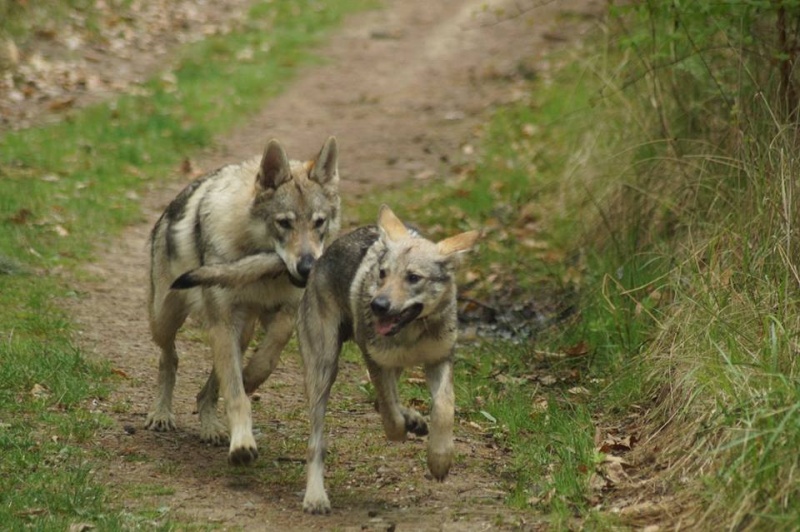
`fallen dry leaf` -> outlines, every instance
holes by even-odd
[[[484,432],[484,428],[479,424],[473,421],[468,421],[466,425],[473,429],[474,429],[481,432]]]
[[[128,379],[129,375],[123,370],[116,368],[112,368],[111,371],[114,374],[122,377]]]
[[[589,488],[593,491],[600,491],[604,489],[607,484],[605,479],[601,475],[597,473],[593,473],[589,481]]]
[[[506,384],[519,385],[527,383],[528,379],[525,377],[518,377],[507,375],[503,373],[499,373],[495,378],[496,381],[502,384]]]
[[[531,137],[537,133],[539,129],[537,125],[531,123],[527,123],[523,125],[522,130],[522,134],[527,137]]]
[[[50,392],[47,388],[39,384],[34,384],[29,393],[36,398],[43,398],[48,396]]]
[[[630,451],[638,440],[637,435],[630,435],[620,438],[610,434],[608,434],[599,444],[598,451],[605,454],[625,452]]]
[[[619,456],[611,455],[605,455],[602,463],[606,464],[609,463],[617,464],[623,466],[629,466],[631,465],[628,461],[623,458]]]
[[[22,208],[7,219],[13,223],[18,225],[22,225],[27,224],[29,220],[32,215],[32,211],[26,208]]]
[[[468,270],[464,275],[464,279],[466,283],[472,283],[477,281],[481,278],[481,274],[476,271],[472,270]]]
[[[519,244],[524,247],[528,249],[535,250],[546,250],[549,246],[548,242],[531,238],[525,238],[519,240]]]
[[[534,506],[538,504],[542,501],[542,498],[535,496],[531,496],[527,501],[528,505]]]
[[[583,356],[589,353],[589,346],[585,339],[573,345],[568,347],[562,348],[562,350],[567,356],[576,357]]]
[[[628,477],[623,468],[622,464],[615,462],[610,462],[602,466],[601,471],[603,476],[607,482],[606,487],[612,487],[626,480]]]
[[[549,404],[547,398],[543,397],[536,398],[531,406],[531,415],[536,414],[540,414],[545,412],[548,410]]]
[[[20,517],[27,517],[39,515],[45,515],[49,511],[45,508],[27,508],[27,509],[17,512],[14,514]]]
[[[551,375],[543,375],[545,376],[540,376],[538,380],[541,384],[545,386],[549,386],[554,384],[557,382],[557,378]]]
[[[50,110],[55,112],[62,111],[72,107],[76,101],[76,97],[66,97],[54,101],[49,104],[48,107]]]
[[[57,235],[61,237],[65,237],[69,236],[69,234],[68,230],[63,227],[62,225],[58,224],[53,227],[53,229]]]
[[[576,386],[567,390],[569,394],[578,395],[589,395],[590,391],[586,388],[582,386]]]
[[[10,70],[14,68],[18,65],[20,57],[18,48],[15,42],[10,38],[6,37],[0,41],[0,70]]]
[[[180,168],[181,174],[185,176],[189,176],[193,174],[194,170],[194,166],[190,158],[185,157],[182,161]]]

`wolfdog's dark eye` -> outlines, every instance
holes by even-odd
[[[277,223],[281,228],[288,230],[292,229],[292,221],[289,219],[279,219],[278,218]]]
[[[407,273],[406,278],[407,282],[411,284],[415,284],[419,282],[422,278],[420,275],[413,273]]]
[[[324,225],[326,220],[324,218],[320,218],[316,220],[315,219],[314,225],[316,229],[321,229]]]
[[[384,279],[386,276],[386,270],[382,268],[379,271],[379,277],[380,279]]]

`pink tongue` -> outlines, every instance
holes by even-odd
[[[381,335],[385,336],[389,334],[392,330],[394,325],[394,321],[388,320],[386,321],[377,321],[375,326],[376,328],[376,332]]]

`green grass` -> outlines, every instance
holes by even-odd
[[[108,389],[108,376],[100,366],[87,362],[64,337],[65,321],[61,313],[45,304],[41,306],[43,316],[20,316],[16,321],[21,327],[11,331],[0,345],[0,462],[0,471],[6,487],[0,495],[0,520],[13,529],[29,525],[44,530],[63,529],[66,524],[84,515],[92,515],[97,526],[115,528],[123,525],[119,516],[105,514],[106,502],[103,489],[92,482],[92,458],[84,448],[96,433],[109,425],[107,417],[92,412],[91,400],[104,397]],[[46,295],[38,292],[33,297],[41,298]]]
[[[48,2],[27,2],[15,0],[0,0],[0,37],[10,37],[20,42],[24,42],[36,31],[46,32],[55,30],[55,27],[69,23],[71,15],[82,19],[86,28],[91,30],[96,27],[99,11],[91,0],[55,0]],[[112,0],[110,4],[119,11],[127,7],[129,0]]]
[[[582,190],[591,207],[567,190],[555,195],[565,199],[565,217],[549,216],[567,231],[548,233],[564,247],[580,241],[583,249],[580,273],[581,315],[561,338],[569,346],[583,338],[592,349],[586,375],[604,382],[594,390],[592,412],[596,417],[623,413],[633,405],[652,407],[639,430],[652,436],[647,449],[662,467],[657,479],[681,501],[683,514],[662,513],[662,523],[673,524],[679,519],[693,520],[699,528],[795,529],[800,521],[800,514],[792,502],[798,495],[796,448],[800,434],[796,341],[799,333],[796,228],[800,216],[794,205],[800,160],[796,156],[797,126],[783,117],[771,65],[747,56],[734,40],[703,55],[702,46],[691,59],[705,68],[689,72],[663,67],[633,86],[628,81],[660,59],[642,47],[620,53],[619,41],[613,39],[609,55],[584,61],[604,83],[591,82],[606,95],[581,109],[586,116],[555,123],[555,130],[568,132],[562,139],[581,139],[589,149],[578,179],[565,176],[551,183]],[[708,103],[702,113],[686,114],[687,109],[698,107],[699,98]],[[603,523],[604,517],[578,510],[591,522]],[[735,110],[726,113],[723,99],[735,98]],[[555,157],[577,146],[567,144],[561,149],[553,144]],[[659,23],[674,28],[673,13]],[[670,92],[677,80],[681,91]],[[568,236],[582,232],[585,240]],[[579,217],[568,211],[584,209]],[[761,23],[771,24],[768,12]],[[648,25],[627,29],[635,33]],[[724,79],[724,91],[715,82]],[[572,222],[583,219],[580,229]]]
[[[567,389],[575,384],[543,385],[533,379],[534,375],[563,376],[565,368],[547,368],[547,372],[540,372],[541,368],[525,359],[529,357],[524,348],[488,342],[477,348],[462,350],[458,361],[457,392],[460,412],[487,430],[498,445],[510,448],[513,454],[508,469],[503,475],[508,481],[510,494],[508,504],[523,510],[532,506],[552,514],[554,521],[562,524],[578,510],[585,509],[584,488],[594,463],[593,434],[590,403],[577,397],[571,399]]]
[[[797,528],[800,512],[790,501],[798,496],[796,448],[800,434],[796,339],[800,333],[796,238],[798,210],[793,206],[800,160],[796,155],[797,124],[787,116],[775,64],[749,54],[756,47],[772,55],[779,43],[749,31],[753,24],[741,24],[738,11],[705,11],[701,17],[692,9],[705,6],[700,2],[669,16],[643,8],[650,30],[635,37],[646,43],[651,37],[666,43],[658,28],[676,28],[670,23],[676,15],[686,20],[680,31],[693,34],[691,62],[704,68],[689,70],[673,57],[660,57],[641,47],[639,60],[646,65],[665,59],[677,68],[666,68],[626,93],[629,108],[643,118],[642,136],[655,138],[667,128],[674,136],[640,151],[635,171],[630,174],[631,190],[649,191],[649,200],[642,200],[642,192],[619,195],[616,205],[655,215],[639,219],[639,234],[647,233],[649,249],[668,266],[662,278],[668,305],[661,304],[658,325],[642,352],[648,382],[659,398],[651,415],[653,425],[670,423],[654,443],[666,462],[675,463],[662,474],[669,481],[681,480],[687,508],[700,527],[724,527],[748,530]],[[762,25],[775,24],[775,12],[752,11],[742,3],[742,7]],[[700,96],[709,104],[689,117],[685,109],[697,106]],[[657,92],[678,81],[682,87],[681,93]],[[619,63],[619,71],[635,71],[631,64]],[[769,6],[775,11],[786,7],[781,2]],[[725,32],[729,36],[723,44],[716,40]],[[629,221],[616,227],[633,228]],[[652,113],[656,101],[659,117]]]
[[[671,277],[676,300],[669,320],[648,352],[653,362],[653,380],[670,392],[658,411],[662,419],[667,416],[675,418],[685,433],[698,434],[700,450],[715,457],[714,465],[697,483],[707,509],[702,518],[710,521],[713,515],[724,515],[729,522],[748,528],[771,526],[794,528],[800,520],[800,514],[789,501],[799,492],[793,475],[799,463],[794,449],[800,439],[795,343],[800,327],[797,317],[798,295],[791,236],[797,214],[779,214],[795,184],[796,159],[783,159],[781,167],[772,167],[777,153],[793,151],[784,142],[792,142],[762,123],[753,122],[753,145],[758,147],[757,153],[741,154],[736,164],[748,174],[736,176],[714,167],[702,179],[717,182],[738,177],[735,189],[719,188],[714,201],[729,203],[732,209],[707,217],[683,253],[675,253],[681,260]],[[668,384],[655,375],[669,367],[677,378]]]
[[[93,477],[94,461],[104,459],[87,452],[85,444],[111,421],[92,412],[92,399],[105,400],[114,381],[107,365],[87,359],[71,341],[72,325],[58,304],[61,298],[76,297],[55,273],[63,268],[70,269],[91,258],[97,244],[114,238],[121,228],[141,218],[136,194],[151,183],[174,174],[182,159],[211,144],[214,135],[222,134],[283,88],[299,66],[315,60],[312,49],[346,13],[376,5],[368,0],[323,3],[318,10],[299,9],[301,2],[257,2],[245,26],[224,37],[214,37],[183,50],[173,84],[158,76],[144,85],[141,96],[127,96],[74,113],[56,125],[7,133],[0,140],[0,279],[0,474],[7,484],[0,494],[0,520],[7,529],[63,530],[77,522],[90,522],[100,529],[111,530],[145,524],[150,528],[171,526],[156,508],[133,515],[119,509]],[[253,49],[252,60],[235,60],[242,49]],[[4,10],[17,4],[0,4]],[[52,6],[69,11],[69,5]]]

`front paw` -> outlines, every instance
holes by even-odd
[[[256,444],[252,434],[248,434],[247,436],[232,440],[229,452],[228,459],[229,464],[238,466],[243,465],[247,465],[255,461],[258,456],[258,452]]]
[[[227,427],[216,419],[201,422],[200,438],[203,443],[209,443],[215,446],[223,446],[229,444],[229,437]]]
[[[177,428],[174,416],[171,412],[165,412],[158,411],[149,413],[144,424],[146,429],[158,432],[162,432],[175,431]]]
[[[421,414],[420,414],[415,410],[408,408],[404,408],[402,411],[405,423],[405,431],[408,433],[412,433],[418,436],[426,436],[429,432],[427,423]]]
[[[434,450],[429,448],[427,457],[428,469],[435,480],[442,481],[446,478],[452,465],[454,454],[454,450],[452,444],[441,451]]]
[[[307,490],[303,503],[303,509],[305,513],[319,515],[329,514],[331,510],[331,506],[327,495],[324,491],[320,494],[310,494]]]
[[[230,465],[238,466],[247,465],[254,462],[258,456],[258,452],[256,447],[240,447],[230,451],[228,457],[228,461]]]

